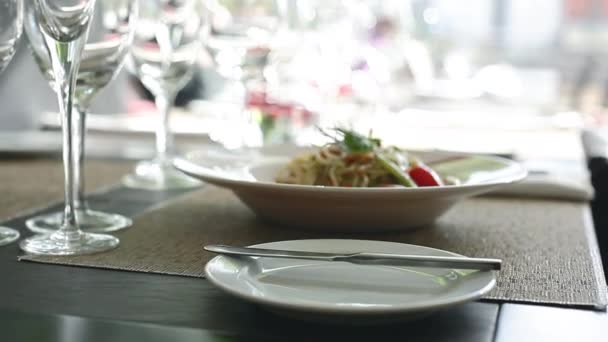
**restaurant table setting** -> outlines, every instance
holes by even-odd
[[[0,172],[3,194],[0,198],[0,222],[14,224],[21,235],[14,257],[20,264],[57,265],[184,277],[207,282],[229,295],[290,319],[324,323],[371,325],[420,319],[444,309],[472,302],[533,304],[605,312],[608,305],[607,288],[589,207],[593,192],[583,160],[579,127],[561,127],[545,121],[516,127],[481,127],[465,120],[446,126],[411,122],[412,109],[388,115],[378,111],[369,119],[351,120],[349,130],[334,123],[318,128],[321,138],[305,146],[288,143],[262,145],[252,124],[246,101],[238,108],[237,147],[227,146],[207,131],[173,135],[169,123],[173,100],[192,74],[204,40],[213,58],[228,63],[217,67],[242,88],[258,81],[272,49],[285,48],[283,8],[272,1],[257,1],[259,12],[246,12],[252,2],[234,1],[233,6],[204,8],[199,1],[86,1],[68,11],[63,0],[37,0],[15,7],[25,15],[25,31],[43,74],[57,93],[61,121],[48,125],[50,114],[43,119],[47,127],[63,129],[61,135],[53,131],[0,134]],[[154,96],[159,114],[154,140],[147,131],[111,130],[111,120],[98,119],[104,128],[87,134],[88,102],[124,65]],[[379,163],[385,173],[374,188],[371,173],[340,184],[333,170],[320,182],[294,181],[294,163],[334,158],[323,153],[346,158],[366,156]],[[181,114],[186,131],[193,122],[187,110]],[[433,111],[443,118],[433,122],[447,122],[454,113]],[[425,184],[411,172],[416,168],[425,172]],[[62,10],[74,15],[73,22],[61,19]],[[389,110],[393,104],[384,97],[380,109]],[[207,9],[217,17],[207,23]],[[90,76],[96,70],[107,77]],[[62,148],[63,163],[56,157]]]
[[[438,248],[473,257],[493,257],[503,259],[504,267],[498,274],[496,287],[483,297],[490,300],[549,303],[601,309],[605,304],[605,296],[601,286],[601,270],[596,263],[597,252],[590,248],[587,241],[589,234],[580,211],[585,208],[587,202],[501,196],[487,196],[460,201],[435,223],[413,231],[347,233],[304,230],[288,224],[275,224],[256,219],[255,215],[229,191],[206,184],[201,190],[193,191],[134,218],[134,226],[118,235],[122,244],[113,252],[71,257],[21,256],[20,260],[198,277],[205,277],[205,264],[213,255],[203,251],[203,246],[217,243],[243,246],[275,241],[285,241],[297,239],[357,239],[398,242]],[[126,163],[102,163],[108,172],[92,174],[103,176],[102,181],[92,177],[93,184],[114,184],[129,167]],[[36,163],[39,170],[56,168],[56,164],[48,161],[45,169],[39,160],[16,160],[17,165]],[[13,171],[3,176],[8,180],[22,175]],[[548,223],[547,209],[553,212]],[[59,198],[59,187],[54,195]],[[55,178],[61,175],[55,169]]]
[[[202,190],[193,192],[137,217],[132,228],[119,234],[121,246],[112,252],[85,256],[55,257],[28,255],[21,256],[20,260],[159,273],[204,278],[204,265],[213,255],[204,251],[203,246],[210,244],[225,244],[244,246],[267,242],[300,239],[331,238],[361,239],[399,242],[438,248],[473,257],[493,257],[503,259],[503,268],[498,274],[496,288],[485,297],[489,299],[528,302],[551,303],[603,309],[606,304],[605,292],[602,286],[602,273],[599,267],[597,251],[590,249],[584,220],[591,219],[580,214],[586,204],[581,202],[493,197],[482,197],[461,202],[433,225],[409,232],[365,233],[337,233],[299,230],[288,225],[269,224],[259,220],[231,192],[207,185]],[[550,218],[545,214],[548,210],[553,212]]]

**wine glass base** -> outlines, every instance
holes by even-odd
[[[13,229],[5,227],[0,227],[0,246],[3,246],[11,243],[17,240],[20,236],[19,232]]]
[[[128,175],[123,178],[123,184],[130,188],[149,190],[159,190],[182,189],[192,188],[202,186],[201,182],[175,169],[172,165],[155,161],[146,161],[138,163],[134,173]]]
[[[110,235],[77,232],[75,237],[68,238],[67,234],[59,231],[54,233],[45,235],[37,235],[21,241],[20,248],[27,253],[41,255],[53,255],[58,256],[91,254],[110,250],[116,248],[119,244],[119,239]]]
[[[121,215],[86,209],[75,210],[75,214],[80,227],[83,232],[105,233],[117,231],[131,226],[133,221],[129,218]],[[64,216],[63,212],[57,212],[46,215],[37,216],[27,220],[26,225],[32,232],[44,234],[52,233],[57,230],[62,226]]]

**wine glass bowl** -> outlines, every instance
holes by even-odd
[[[36,20],[42,30],[52,39],[63,42],[72,41],[80,37],[85,35],[89,27],[88,22],[91,18],[95,4],[95,0],[91,1],[83,0],[65,0],[61,1],[34,1]]]
[[[265,142],[261,127],[247,107],[250,90],[263,91],[266,85],[265,71],[274,50],[287,43],[288,39],[283,39],[282,33],[287,31],[288,2],[284,0],[213,0],[208,2],[211,15],[211,27],[209,36],[206,42],[206,47],[215,62],[216,71],[227,80],[224,91],[237,105],[233,116],[230,120],[232,128],[230,132],[214,132],[214,138],[229,149],[260,146]]]
[[[16,46],[22,32],[23,14],[22,0],[9,0],[0,2],[0,74],[4,70],[14,55],[16,50]],[[8,244],[17,240],[20,235],[18,231],[7,227],[0,227],[0,246]]]
[[[85,144],[85,129],[86,115],[93,99],[117,74],[124,63],[132,40],[134,27],[137,16],[137,0],[98,0],[94,3],[81,4],[83,10],[80,15],[93,9],[88,18],[91,28],[88,33],[81,55],[74,93],[74,111],[75,117],[73,149],[76,158],[74,174],[75,215],[82,230],[90,232],[111,232],[131,226],[132,220],[122,215],[98,211],[90,209],[85,198],[85,188],[83,171]],[[36,61],[48,82],[54,87],[56,80],[51,57],[45,43],[44,29],[39,29],[40,17],[44,18],[46,12],[41,11],[29,11],[25,29],[30,41],[30,46]],[[63,223],[64,216],[62,211],[46,215],[36,216],[26,221],[27,228],[38,233],[47,233],[59,229]],[[69,22],[79,22],[75,18]],[[67,10],[69,16],[72,10]]]
[[[244,80],[252,76],[260,75],[259,69],[263,68],[267,56],[271,51],[277,34],[282,25],[282,7],[277,0],[239,0],[233,1],[217,0],[212,2],[211,9],[213,16],[210,34],[206,44],[214,57],[218,72],[226,77]]]
[[[140,2],[140,15],[135,34],[129,61],[130,70],[138,77],[141,82],[155,97],[155,103],[160,116],[156,132],[156,156],[153,160],[140,162],[133,173],[124,178],[124,184],[129,187],[151,190],[159,190],[198,187],[200,182],[174,169],[172,163],[174,153],[173,138],[170,128],[169,115],[178,91],[182,89],[191,78],[202,47],[202,40],[207,26],[201,0],[149,0]]]
[[[96,12],[90,17],[92,29],[89,33],[82,51],[76,83],[75,98],[75,104],[82,109],[87,109],[93,97],[115,77],[125,60],[132,38],[133,25],[136,18],[136,1],[130,0],[120,0],[116,1],[96,0]],[[54,87],[55,78],[53,73],[51,57],[45,44],[45,30],[39,30],[44,25],[38,25],[35,11],[28,11],[25,29],[35,59],[47,81]]]

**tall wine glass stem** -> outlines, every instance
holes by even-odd
[[[200,186],[199,181],[189,177],[177,170],[173,166],[174,142],[170,127],[170,112],[176,95],[175,91],[166,91],[155,94],[155,101],[159,116],[156,131],[156,157],[151,161],[144,161],[138,164],[134,173],[125,177],[124,184],[129,187],[152,190],[185,189]]]
[[[79,105],[75,105],[75,114],[76,122],[73,126],[74,130],[73,134],[74,138],[73,152],[76,159],[73,164],[74,182],[75,193],[74,196],[74,205],[76,210],[87,210],[87,204],[85,198],[85,188],[84,165],[85,145],[86,109]]]
[[[176,95],[174,93],[166,92],[165,93],[159,94],[155,96],[155,103],[160,115],[160,120],[157,127],[156,134],[156,140],[157,158],[160,163],[164,165],[170,163],[170,156],[174,148],[174,143],[173,136],[170,130],[170,112]]]
[[[60,229],[55,234],[60,234],[69,239],[78,239],[80,235],[77,219],[75,214],[76,202],[74,187],[76,175],[80,173],[79,167],[74,154],[74,138],[73,134],[74,128],[73,111],[73,102],[77,73],[80,61],[79,57],[86,40],[86,33],[84,35],[70,42],[64,42],[56,41],[49,37],[45,36],[48,45],[52,47],[50,51],[53,71],[55,75],[55,85],[58,98],[59,107],[62,117],[63,153],[64,175],[65,186],[64,187],[65,202],[64,215],[64,223]]]
[[[72,163],[74,180],[73,179],[74,201],[73,214],[75,215],[79,229],[84,232],[111,232],[129,227],[132,223],[132,220],[119,214],[107,213],[100,211],[90,210],[85,195],[85,174],[84,170],[86,127],[87,106],[80,103],[76,98],[76,104],[73,112],[72,141],[73,157],[76,159]],[[51,213],[51,214],[36,216],[26,221],[26,224],[31,231],[38,233],[47,233],[57,231],[64,223],[64,217],[63,213]]]

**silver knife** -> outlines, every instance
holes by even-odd
[[[364,252],[358,253],[338,254],[332,253],[282,250],[230,246],[222,245],[209,245],[204,247],[205,250],[214,253],[229,255],[252,256],[275,258],[282,258],[301,259],[325,261],[341,261],[355,264],[370,265],[406,266],[415,267],[449,268],[481,270],[500,270],[502,261],[499,259],[477,258],[442,256],[412,255],[373,253]]]

